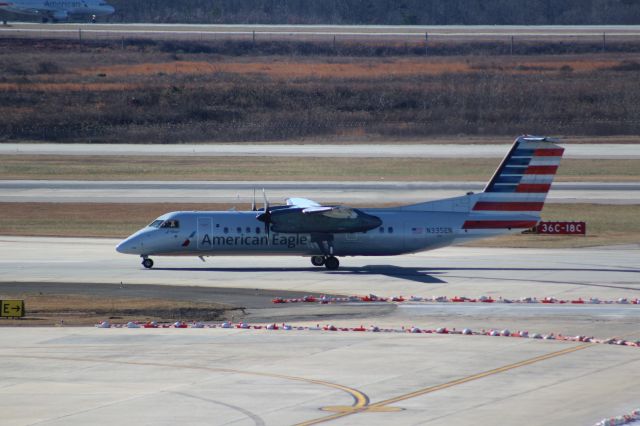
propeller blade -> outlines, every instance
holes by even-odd
[[[254,186],[253,191],[253,198],[251,208],[252,211],[256,211],[257,210],[256,205],[256,191]]]
[[[269,204],[264,187],[262,190],[263,194],[264,204],[264,216],[265,232],[267,236],[268,242],[270,238],[271,211],[269,209]]]

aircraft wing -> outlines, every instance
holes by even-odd
[[[353,219],[357,218],[357,214],[353,209],[349,207],[337,206],[320,206],[316,207],[309,207],[302,210],[302,214],[320,214],[327,217],[331,218],[342,219]]]
[[[285,203],[289,206],[294,206],[306,208],[309,207],[320,207],[321,205],[315,201],[304,198],[288,198]]]
[[[323,206],[316,202],[305,198],[288,198],[286,201],[289,206],[302,208],[302,214],[308,214],[315,215],[319,214],[330,218],[343,219],[354,219],[357,217],[357,213],[350,207],[338,206]]]
[[[330,233],[363,232],[378,226],[382,223],[380,219],[364,212],[350,207],[340,206],[324,206],[312,200],[301,198],[290,198],[286,200],[287,207],[272,210],[268,216],[261,215],[257,218],[262,221],[268,221],[273,231],[284,233]]]

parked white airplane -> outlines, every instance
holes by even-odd
[[[72,17],[90,17],[95,22],[97,16],[105,16],[113,14],[116,9],[103,0],[0,0],[0,10],[21,14],[36,16],[40,16],[43,22],[48,22],[50,19],[54,22],[66,20]]]
[[[265,208],[248,211],[184,211],[167,213],[121,242],[116,248],[117,252],[141,255],[145,269],[153,267],[151,256],[200,256],[231,255],[281,255],[286,254],[310,257],[313,265],[333,270],[339,267],[338,256],[388,256],[434,249],[465,241],[508,233],[521,232],[536,225],[564,150],[552,139],[544,137],[520,136],[516,141],[483,191],[458,197],[390,208],[359,209],[343,206],[324,206],[307,199],[289,198],[286,205],[270,206],[265,198]]]

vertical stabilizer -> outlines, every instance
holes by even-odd
[[[540,218],[540,214],[559,165],[564,149],[556,144],[557,140],[545,137],[527,136],[519,136],[511,149],[500,165],[482,193],[478,194],[471,209],[471,215],[464,225],[463,229],[510,229],[529,228],[536,225]]]

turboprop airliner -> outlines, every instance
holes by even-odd
[[[152,268],[154,264],[151,256],[199,256],[203,261],[205,256],[230,255],[246,256],[265,255],[288,255],[309,257],[314,266],[324,266],[331,271],[339,268],[339,256],[388,256],[431,250],[462,242],[509,233],[517,233],[535,226],[540,219],[541,211],[561,159],[564,149],[556,144],[557,140],[546,137],[519,136],[483,191],[450,198],[391,208],[355,208],[338,205],[323,205],[305,198],[288,198],[285,205],[270,205],[265,197],[263,208],[256,210],[255,206],[249,211],[182,211],[167,213],[124,240],[115,248],[119,253],[140,255],[144,268]]]
[[[42,22],[47,22],[50,20],[54,22],[67,20],[71,17],[90,17],[94,23],[97,17],[110,15],[114,13],[115,9],[104,0],[4,0],[0,0],[0,10],[4,10],[18,14],[37,16],[41,17]]]

